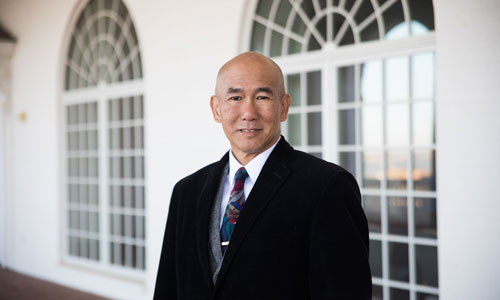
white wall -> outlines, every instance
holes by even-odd
[[[438,219],[440,290],[440,299],[446,300],[475,299],[490,300],[499,299],[500,291],[500,261],[498,257],[500,250],[500,58],[500,0],[471,1],[467,0],[439,0],[435,2],[437,41],[437,134]]]
[[[5,0],[0,2],[0,18],[6,28],[19,38],[12,64],[13,82],[13,117],[25,111],[27,118],[24,123],[14,119],[12,124],[13,144],[10,159],[13,163],[10,200],[14,207],[14,243],[8,246],[13,256],[7,265],[18,271],[110,297],[125,299],[148,299],[152,296],[159,254],[171,190],[176,181],[206,164],[219,159],[229,147],[218,124],[213,123],[209,108],[209,97],[213,93],[216,73],[222,63],[237,53],[241,18],[244,1],[227,0],[221,1],[167,0],[163,1],[125,0],[135,24],[141,47],[144,66],[146,130],[148,246],[147,273],[144,282],[132,281],[89,269],[76,268],[62,263],[60,250],[62,219],[60,185],[61,172],[60,165],[62,152],[60,146],[60,109],[61,66],[66,50],[67,25],[73,17],[77,1],[57,0],[47,1]]]

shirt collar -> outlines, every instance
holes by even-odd
[[[244,166],[246,170],[249,175],[250,180],[255,183],[265,163],[273,150],[281,138],[281,137],[269,148],[255,157],[248,163]],[[234,182],[234,178],[236,173],[239,168],[244,167],[237,160],[233,155],[232,151],[229,151],[229,168],[228,172],[229,178],[228,177],[230,185]]]

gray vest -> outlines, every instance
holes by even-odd
[[[210,268],[214,285],[217,279],[223,259],[222,249],[221,249],[220,226],[220,211],[222,200],[224,184],[228,171],[229,167],[227,163],[221,175],[219,186],[217,191],[213,207],[212,208],[209,225],[209,238],[210,260]]]

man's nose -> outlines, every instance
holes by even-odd
[[[253,99],[249,98],[245,99],[244,99],[242,107],[242,116],[243,120],[249,121],[254,120],[257,118],[257,110],[256,103]]]

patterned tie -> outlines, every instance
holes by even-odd
[[[239,168],[235,175],[235,183],[230,195],[229,201],[223,218],[221,230],[221,238],[222,252],[224,253],[229,244],[233,231],[240,213],[245,203],[244,188],[244,183],[248,175],[247,170],[243,167]]]

